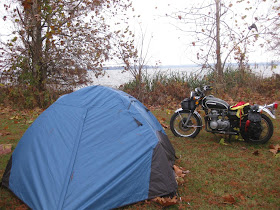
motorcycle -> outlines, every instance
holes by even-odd
[[[195,138],[199,133],[203,127],[202,118],[197,109],[200,104],[204,111],[205,131],[216,134],[223,134],[231,136],[241,134],[242,138],[247,142],[261,144],[263,144],[269,141],[273,134],[273,124],[269,116],[276,120],[275,111],[279,105],[275,102],[271,104],[262,106],[257,104],[251,105],[248,103],[241,102],[235,105],[231,106],[224,100],[217,98],[212,95],[205,95],[208,91],[212,90],[212,87],[205,85],[202,89],[198,88],[191,92],[189,98],[185,98],[181,103],[181,108],[177,109],[171,118],[170,123],[170,128],[173,134],[178,137],[186,137]]]

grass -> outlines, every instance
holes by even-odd
[[[275,158],[269,150],[269,145],[275,145],[280,143],[280,134],[279,129],[280,123],[279,119],[280,115],[278,114],[278,119],[273,121],[275,130],[272,138],[268,144],[264,145],[251,145],[239,140],[226,141],[227,145],[223,145],[219,144],[221,138],[225,136],[215,135],[202,131],[195,139],[175,138],[169,129],[166,130],[168,135],[180,159],[175,163],[191,172],[185,177],[185,183],[178,188],[183,200],[183,206],[198,209],[233,208],[242,208],[246,209],[251,208],[275,209],[280,207],[280,184],[278,181],[280,174],[279,158]],[[226,199],[229,195],[233,197],[235,202],[228,204]],[[168,119],[167,124],[171,116],[168,112],[164,118]],[[157,119],[161,118],[161,112],[156,112]]]
[[[20,138],[21,138],[25,131],[42,111],[41,109],[37,109],[26,111],[28,110],[21,111],[14,109],[4,107],[0,105],[0,144],[12,144],[12,150],[14,150]],[[8,190],[6,188],[0,187],[0,209],[26,209],[26,206],[18,199]],[[1,179],[11,155],[11,154],[0,155],[0,173]]]
[[[280,174],[280,157],[275,157],[269,150],[269,145],[273,145],[280,144],[280,114],[277,112],[277,119],[273,120],[274,126],[274,135],[267,145],[251,145],[239,140],[226,141],[227,145],[223,145],[219,143],[221,138],[226,138],[223,136],[215,135],[201,131],[195,139],[178,138],[173,135],[168,127],[166,131],[174,147],[179,158],[175,164],[190,171],[179,185],[178,189],[183,201],[174,206],[169,207],[166,209],[221,209],[278,209],[280,205],[280,184],[279,180]],[[22,111],[1,107],[0,116],[0,144],[12,144],[14,149],[22,135],[32,122],[42,111],[40,109],[28,111]],[[27,209],[27,207],[12,194],[8,189],[0,187],[0,209]],[[158,109],[151,108],[152,112],[163,125],[169,125],[169,121],[176,107]],[[138,202],[140,203],[121,208],[124,209],[161,209],[162,207],[151,201]],[[0,156],[0,176],[2,177],[7,163],[12,153]]]

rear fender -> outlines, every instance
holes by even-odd
[[[272,111],[264,106],[259,106],[259,108],[258,112],[260,112],[260,113],[264,111],[271,117],[274,119],[276,119],[276,115],[275,117],[274,113],[272,113]]]

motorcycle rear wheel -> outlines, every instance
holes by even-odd
[[[242,132],[241,133],[242,138],[247,142],[255,144],[264,144],[268,142],[272,136],[273,134],[273,124],[270,118],[264,114],[261,114],[261,119],[262,117],[261,123],[262,131],[260,136],[259,139],[254,139],[249,137],[244,131]]]
[[[185,125],[185,123],[188,117],[191,113],[187,110],[183,110],[173,114],[170,121],[170,128],[173,134],[178,137],[184,137],[195,138],[198,134],[200,132],[202,123],[198,116],[197,115],[193,113],[192,114],[189,121],[187,125]]]

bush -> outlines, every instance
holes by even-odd
[[[135,80],[133,80],[121,86],[120,89],[132,95],[138,99],[145,104],[148,104],[156,106],[159,105],[168,105],[173,103],[177,103],[178,101],[182,100],[182,97],[186,97],[189,93],[189,87],[185,75],[181,75],[177,73],[169,73],[171,74],[161,72],[157,72],[154,76],[150,76],[146,74],[143,74],[141,80],[141,84],[137,84]]]
[[[250,71],[250,69],[243,71],[229,67],[225,70],[223,79],[221,83],[217,83],[217,76],[213,71],[204,76],[193,74],[189,75],[176,73],[172,72],[168,73],[157,72],[153,77],[146,74],[142,75],[142,84],[138,86],[134,80],[127,83],[120,87],[123,91],[127,92],[137,98],[145,104],[157,106],[172,105],[172,103],[178,103],[185,98],[189,96],[190,91],[197,87],[201,87],[204,85],[210,85],[214,87],[212,92],[216,97],[220,97],[233,103],[240,101],[245,101],[253,103],[269,103],[277,99],[279,87],[280,87],[279,76],[275,75],[269,78],[265,78],[258,76]]]
[[[39,107],[45,109],[58,99],[59,96],[65,93],[70,92],[68,91],[57,91],[53,90],[39,91],[35,88],[31,86],[26,86],[23,85],[19,86],[4,86],[0,87],[0,104],[2,104],[5,106],[11,106],[15,108],[24,109],[32,109],[36,107]]]

